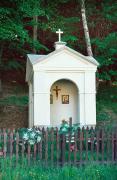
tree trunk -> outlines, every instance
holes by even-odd
[[[90,40],[89,32],[86,18],[85,5],[85,0],[81,0],[81,8],[82,20],[83,26],[85,37],[87,49],[88,56],[93,56],[91,45]]]
[[[38,33],[37,35],[38,31],[37,33],[38,29],[38,24],[37,26],[38,20],[38,16],[34,16],[33,19],[35,24],[33,28],[33,40],[36,41],[37,39],[37,37]],[[33,49],[33,53],[36,53],[36,49],[34,47]]]

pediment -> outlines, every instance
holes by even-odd
[[[95,64],[89,60],[84,56],[78,53],[73,53],[77,51],[72,52],[66,49],[61,50],[63,51],[59,51],[56,53],[57,52],[51,53],[48,55],[43,59],[34,65],[34,67],[35,65],[37,70],[39,67],[48,68],[50,67],[55,68],[53,67],[58,68],[78,68],[85,67],[83,68],[90,67],[94,67],[97,65]]]
[[[47,55],[43,55],[29,54],[27,55],[28,59],[27,57],[26,77],[26,81],[28,81],[28,78],[29,80],[32,73],[33,75],[33,71],[53,71],[67,71],[72,72],[85,71],[89,70],[90,71],[95,71],[96,73],[97,67],[99,64],[94,58],[89,56],[85,56],[74,50],[66,46],[63,48],[61,48],[52,52]]]

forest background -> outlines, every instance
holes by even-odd
[[[26,58],[26,54],[30,53],[47,54],[54,50],[54,44],[57,40],[57,36],[55,32],[59,27],[64,33],[61,40],[67,42],[68,46],[85,55],[87,55],[87,47],[82,19],[81,6],[83,0],[53,0],[55,1],[47,0],[9,0],[0,2],[0,127],[4,126],[3,121],[8,122],[11,117],[16,120],[16,115],[13,116],[12,111],[19,111],[16,106],[28,107],[28,88],[25,80]],[[114,0],[85,0],[85,5],[86,17],[89,31],[92,50],[94,58],[100,63],[96,76],[97,76],[98,93],[97,100],[97,115],[98,119],[103,120],[116,119],[117,115],[117,51],[117,27],[116,23],[117,19],[117,2]],[[10,123],[7,123],[8,127],[16,123],[10,121]],[[6,118],[6,113],[8,114],[9,111],[12,115]],[[102,81],[104,85],[99,85]],[[26,126],[26,124],[22,124],[21,126]],[[27,114],[25,118],[27,120]]]

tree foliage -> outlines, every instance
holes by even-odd
[[[38,53],[42,53],[46,54],[47,51],[52,51],[53,42],[57,41],[56,37],[55,32],[60,27],[64,32],[62,40],[67,42],[69,46],[70,46],[80,52],[86,54],[85,40],[83,30],[82,23],[81,19],[80,0],[76,1],[64,0],[56,0],[52,1],[48,0],[10,0],[6,1],[0,1],[0,42],[1,46],[0,55],[0,65],[3,69],[7,70],[12,69],[19,69],[24,71],[25,67],[26,54],[33,52],[34,47]],[[114,81],[117,80],[117,63],[116,59],[117,55],[117,47],[116,49],[117,39],[116,27],[115,25],[116,21],[117,3],[113,0],[100,0],[96,1],[90,0],[85,1],[87,19],[94,57],[98,60],[100,64],[98,73],[97,74],[98,77],[104,80],[110,80]],[[33,40],[33,28],[36,24],[38,28],[37,36],[37,40]],[[34,16],[38,16],[38,22],[34,21]]]

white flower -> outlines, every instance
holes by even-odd
[[[30,134],[30,138],[34,138],[36,134],[37,133],[33,132]]]
[[[64,125],[65,128],[69,128],[69,126],[66,122]]]
[[[36,130],[37,135],[38,134],[40,134],[42,133],[38,130]]]
[[[37,138],[37,143],[41,141],[41,137],[39,135]]]
[[[27,133],[26,132],[23,136],[24,141],[25,140],[29,140],[27,139],[29,138]]]
[[[62,129],[62,132],[67,132],[67,130],[64,126]]]
[[[34,143],[34,140],[29,140],[30,145],[34,145],[35,141]]]

